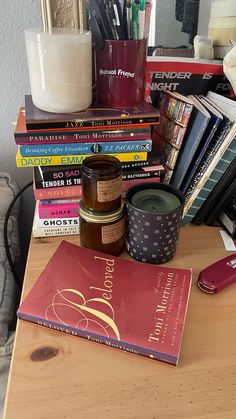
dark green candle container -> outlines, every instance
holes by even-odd
[[[166,262],[173,258],[175,254],[179,236],[179,232],[182,219],[184,202],[184,196],[181,191],[171,185],[160,183],[153,183],[147,182],[131,187],[127,192],[127,215],[126,244],[127,250],[132,257],[138,261],[156,264],[161,264]]]

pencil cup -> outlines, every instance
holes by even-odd
[[[105,40],[103,49],[96,51],[96,95],[97,105],[101,106],[117,108],[126,107],[131,107],[139,105],[144,102],[145,81],[146,57],[147,43],[145,38],[141,40]]]
[[[59,29],[52,29],[50,33],[43,33],[37,30],[25,30],[25,39],[29,73],[32,98],[34,105],[43,110],[50,112],[62,113],[79,111],[88,108],[92,101],[92,52],[91,33],[88,31],[82,31]]]
[[[180,228],[182,217],[184,201],[184,195],[177,189],[170,185],[159,183],[153,183],[147,182],[130,188],[127,193],[127,221],[126,246],[129,253],[133,258],[139,261],[155,264],[165,263],[174,257],[178,241]]]

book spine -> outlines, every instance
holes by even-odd
[[[51,188],[39,189],[33,188],[35,200],[39,200],[62,199],[69,198],[80,198],[82,195],[82,188],[81,184],[76,186],[52,187]]]
[[[146,124],[150,125],[159,123],[159,114],[155,115],[156,116],[135,117],[126,118],[118,120],[118,119],[95,120],[85,121],[57,121],[53,122],[47,121],[37,122],[31,123],[33,122],[26,121],[26,126],[27,130],[31,130],[52,129],[59,129],[63,128],[67,129],[74,128],[80,129],[78,128],[89,127],[94,128],[103,126],[104,127],[117,127],[133,125]]]
[[[108,141],[117,140],[129,141],[130,140],[141,140],[144,138],[151,139],[151,128],[142,128],[109,130],[83,131],[67,132],[69,131],[61,132],[56,132],[52,134],[52,131],[43,131],[35,133],[33,132],[25,134],[17,133],[14,134],[15,139],[15,143],[21,145],[44,144],[51,144],[82,143],[98,141],[104,142]]]
[[[33,237],[37,238],[38,237],[51,237],[56,236],[73,235],[78,234],[80,233],[80,229],[79,225],[76,225],[74,226],[54,227],[41,227],[41,228],[33,226],[32,231],[32,233]]]
[[[47,131],[35,132],[37,133],[31,132],[26,134],[14,132],[15,142],[17,145],[48,144],[54,143],[58,144],[75,143],[79,142],[82,143],[90,141],[92,142],[97,141],[103,142],[121,139],[125,141],[134,140],[141,140],[145,137],[146,139],[151,137],[151,127],[144,127],[142,128],[118,129],[114,130],[78,131],[72,132],[74,131],[57,132]]]
[[[234,241],[236,238],[236,221],[232,219],[226,211],[222,211],[219,216],[219,219],[222,224]]]
[[[36,173],[36,177],[34,174],[34,185],[35,189],[45,189],[55,187],[59,187],[74,186],[81,185],[82,181],[82,177],[80,173],[77,177],[73,176],[71,177],[68,176],[62,180],[62,176],[58,178],[54,179],[52,177],[49,181],[48,176],[46,181],[44,177],[43,173],[40,179]],[[153,168],[149,170],[142,170],[142,168],[130,170],[123,170],[122,177],[123,180],[129,179],[142,178],[148,178],[158,176],[162,176],[160,175],[164,172],[164,168],[162,165],[153,166]],[[50,173],[46,172],[44,174],[48,175]],[[36,166],[34,169],[38,169]]]
[[[157,177],[161,176],[164,172],[165,171],[164,166],[162,166],[158,169],[158,166],[156,166],[157,169],[151,170],[134,170],[134,172],[130,171],[126,171],[128,172],[123,171],[122,175],[122,179],[124,180],[129,179],[135,179],[148,178]]]
[[[192,111],[193,107],[192,105],[184,102],[184,101],[173,98],[170,95],[163,93],[159,108],[159,110],[165,114],[167,116],[174,119],[174,121],[175,121],[185,126],[187,125]]]
[[[66,155],[56,156],[40,156],[22,157],[18,149],[16,157],[16,164],[19,168],[39,166],[45,166],[68,165],[82,165],[84,159],[94,154],[76,155],[72,155],[64,156]],[[111,155],[118,158],[122,162],[127,162],[141,160],[147,160],[147,152],[138,152],[136,153],[112,153]]]
[[[217,183],[221,178],[225,171],[236,156],[236,136],[226,142],[223,147],[219,149],[212,163],[201,180],[198,184],[190,198],[185,202],[184,211],[183,224],[189,224],[192,220],[207,198]]]
[[[56,228],[60,227],[62,228],[67,227],[71,227],[78,226],[79,224],[79,219],[78,214],[77,212],[77,217],[69,218],[71,217],[61,218],[36,218],[35,220],[34,227],[37,228]]]
[[[96,343],[105,345],[111,348],[117,349],[129,353],[149,358],[153,360],[165,363],[176,366],[178,362],[178,358],[174,356],[169,356],[164,353],[157,352],[124,342],[99,335],[98,334],[90,333],[84,330],[75,328],[70,326],[65,326],[58,323],[43,319],[38,318],[22,313],[18,309],[17,316],[21,319],[33,323],[37,324],[37,325],[68,334],[89,340]]]
[[[61,203],[57,202],[56,204],[43,204],[43,202],[42,201],[38,201],[38,215],[40,219],[51,218],[71,218],[78,217],[79,209],[79,199],[77,202],[69,203]]]
[[[78,186],[81,185],[82,181],[82,178],[80,174],[78,177],[64,178],[66,179],[47,180],[39,179],[41,180],[35,180],[34,183],[35,189],[42,189],[53,188]]]
[[[23,145],[19,146],[21,157],[35,156],[55,156],[66,155],[89,154],[111,154],[116,153],[139,152],[143,151],[150,152],[152,149],[152,140],[148,139],[141,139],[143,140],[119,141],[100,142],[82,143],[54,144],[35,145],[25,146]]]
[[[134,161],[126,162],[121,162],[122,169],[130,169],[144,167],[148,167],[155,164],[160,164],[160,158],[155,156],[155,158],[148,157],[147,160]]]
[[[168,167],[169,169],[173,170],[176,162],[179,151],[180,150],[171,144],[163,137],[160,134],[156,133],[156,139],[155,148],[156,152],[162,156],[164,165]]]
[[[160,119],[160,123],[158,127],[154,126],[153,133],[153,141],[155,141],[155,132],[159,133],[164,137],[169,140],[169,142],[179,148],[181,146],[187,127],[188,126],[183,126],[179,124],[165,116],[165,115],[161,114]]]

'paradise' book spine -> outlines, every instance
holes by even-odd
[[[95,154],[74,155],[70,155],[64,156],[66,155],[54,156],[39,156],[23,157],[22,158],[19,147],[16,156],[16,163],[17,167],[21,168],[25,167],[42,166],[70,165],[74,165],[76,164],[81,166],[85,158]],[[142,160],[147,160],[147,152],[137,152],[135,153],[111,153],[111,155],[115,156],[122,162],[128,162]]]
[[[151,127],[133,128],[133,127],[128,129],[104,130],[90,130],[76,131],[54,132],[50,131],[30,132],[26,133],[14,132],[15,142],[18,145],[46,144],[57,143],[55,144],[75,143],[79,142],[82,143],[90,141],[92,142],[99,141],[104,142],[113,140],[121,140],[125,141],[134,140],[138,140],[151,137]]]
[[[21,157],[36,156],[47,156],[45,155],[53,156],[66,155],[89,154],[93,153],[96,154],[109,154],[116,153],[139,152],[143,151],[150,152],[152,149],[152,139],[145,139],[140,140],[118,141],[101,142],[79,143],[57,144],[28,145],[19,145]]]

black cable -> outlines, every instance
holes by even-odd
[[[17,273],[11,256],[8,240],[7,227],[8,229],[8,223],[11,211],[15,203],[19,197],[25,190],[31,186],[32,186],[33,182],[31,181],[22,188],[13,199],[10,204],[6,213],[4,223],[4,243],[7,257],[9,265],[13,275],[15,281],[17,285],[21,290],[22,286],[22,283]]]

